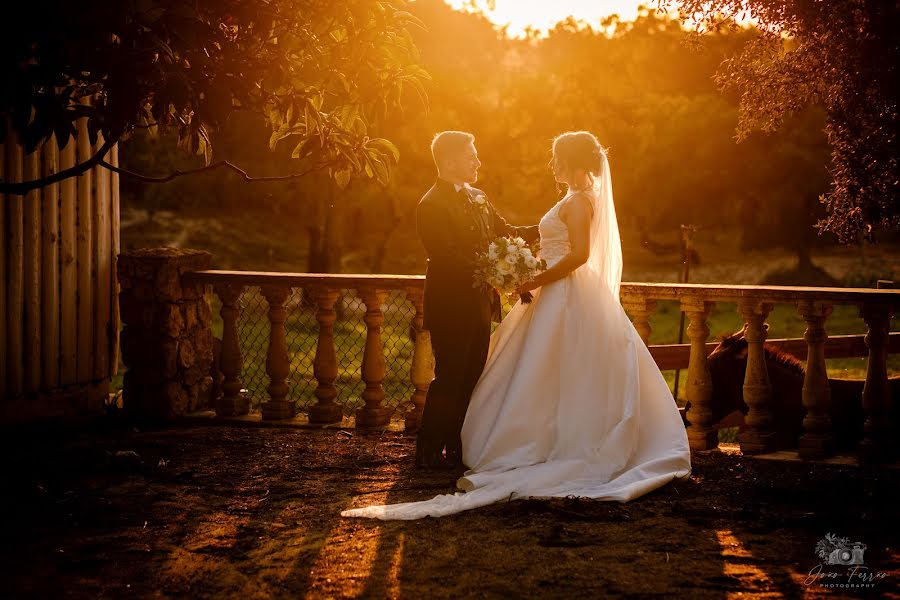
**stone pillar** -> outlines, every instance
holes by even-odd
[[[122,354],[127,370],[124,377],[123,408],[128,418],[145,421],[168,420],[208,407],[213,351],[210,308],[204,295],[204,285],[184,282],[184,273],[208,269],[211,263],[211,256],[208,252],[173,248],[150,248],[123,253],[118,258],[117,269],[120,286],[120,310],[124,328],[121,335]]]
[[[687,430],[690,447],[692,451],[714,449],[718,447],[718,431],[713,427],[712,398],[713,393],[712,382],[707,359],[706,344],[710,331],[708,324],[708,317],[715,303],[704,301],[699,298],[685,298],[681,300],[682,309],[690,319],[687,333],[691,344],[686,386],[686,396],[690,406],[687,417],[690,424]]]
[[[656,307],[656,301],[645,298],[642,296],[629,294],[624,299],[622,303],[625,310],[632,317],[632,321],[635,328],[645,345],[649,345],[649,338],[652,332],[649,320],[650,315],[652,315]]]
[[[290,388],[288,379],[290,372],[290,361],[286,339],[285,324],[287,314],[284,305],[291,292],[291,287],[279,285],[263,285],[260,289],[268,304],[268,317],[270,324],[269,342],[266,363],[266,370],[270,381],[267,389],[270,399],[261,405],[262,418],[268,420],[286,419],[295,417],[295,403],[287,398]]]
[[[807,411],[803,421],[804,433],[800,438],[798,444],[799,455],[804,458],[821,458],[833,453],[833,444],[832,425],[828,412],[831,401],[825,358],[824,348],[827,336],[824,324],[828,316],[832,313],[833,307],[829,304],[810,301],[803,301],[798,304],[798,308],[807,325],[804,337],[808,345],[806,369],[802,391],[802,402]]]
[[[860,312],[868,327],[865,341],[868,348],[867,373],[862,395],[862,403],[866,418],[864,425],[864,437],[859,446],[861,458],[868,462],[881,462],[893,460],[896,449],[891,430],[890,416],[892,399],[888,379],[886,361],[890,327],[890,323],[893,316],[893,308],[888,305],[864,305]]]
[[[225,379],[222,385],[222,397],[216,399],[215,411],[218,416],[235,416],[248,414],[250,401],[243,391],[243,385],[241,378],[243,366],[237,322],[240,312],[239,301],[243,291],[243,285],[215,284],[214,289],[221,301],[220,315],[223,322],[222,344],[220,356],[220,370]]]
[[[334,343],[333,326],[336,320],[335,304],[340,294],[340,290],[321,287],[310,290],[318,306],[317,319],[319,326],[319,331],[314,362],[314,375],[318,383],[315,393],[318,402],[310,408],[308,415],[310,423],[325,424],[340,423],[343,417],[341,405],[334,403],[338,393],[335,384],[338,374],[338,367]]]
[[[739,310],[745,321],[745,338],[748,344],[747,364],[743,389],[744,400],[750,409],[745,419],[748,429],[740,435],[739,440],[742,453],[747,454],[763,453],[771,451],[774,447],[774,433],[772,429],[772,416],[771,412],[772,390],[768,375],[763,345],[767,336],[765,321],[772,308],[773,304],[751,299],[741,299],[738,304]]]
[[[381,328],[384,318],[381,306],[386,298],[386,292],[372,287],[361,287],[358,291],[367,309],[365,320],[367,331],[361,374],[366,386],[361,395],[366,405],[356,411],[356,426],[360,428],[387,426],[390,422],[391,408],[383,406],[384,394],[382,384],[385,374],[385,361],[381,336]]]
[[[423,328],[424,312],[424,291],[420,286],[407,289],[407,297],[414,306],[416,311],[413,321],[415,336],[414,349],[410,373],[411,381],[415,388],[411,399],[412,407],[405,416],[405,432],[410,433],[417,432],[421,424],[427,391],[434,377],[434,358],[431,346],[430,332]]]

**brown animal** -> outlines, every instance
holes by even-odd
[[[804,365],[797,357],[778,348],[765,344],[764,349],[767,369],[772,389],[772,401],[770,408],[773,418],[773,428],[776,433],[775,447],[779,449],[795,448],[799,437],[803,434],[802,421],[806,411],[802,403],[802,390],[805,373]],[[747,361],[747,343],[743,330],[724,338],[708,357],[713,388],[712,407],[713,421],[719,427],[738,426],[742,432],[745,428],[744,417],[749,409],[743,399],[743,384]],[[861,402],[864,380],[829,378],[831,402],[828,411],[831,421],[837,449],[849,449],[854,447],[862,436],[865,417]],[[889,379],[892,398],[892,419],[895,424],[900,422],[900,376]],[[686,419],[690,419],[688,402]]]

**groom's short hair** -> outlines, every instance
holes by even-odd
[[[437,168],[440,169],[442,165],[449,158],[463,150],[467,145],[474,142],[475,138],[473,134],[461,131],[451,131],[442,131],[435,135],[431,144],[431,149],[434,162]]]

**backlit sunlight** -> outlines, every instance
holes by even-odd
[[[500,26],[508,25],[510,36],[522,36],[528,27],[542,31],[548,31],[557,23],[571,16],[595,26],[604,18],[616,14],[623,20],[633,20],[638,16],[640,5],[647,5],[648,1],[626,0],[496,0],[492,9],[486,0],[476,0],[475,5],[493,22]],[[471,5],[470,0],[445,0],[454,8],[461,9]],[[650,10],[656,11],[656,4],[650,4]]]

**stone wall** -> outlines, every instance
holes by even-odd
[[[204,295],[204,285],[185,283],[183,276],[187,272],[209,269],[212,257],[208,252],[173,248],[151,248],[122,253],[118,261],[118,275],[120,283],[120,312],[124,327],[121,334],[122,357],[127,369],[124,378],[123,407],[127,418],[141,421],[170,420],[194,411],[208,407],[211,382],[210,371],[213,359],[213,343],[211,327],[211,311]]]

